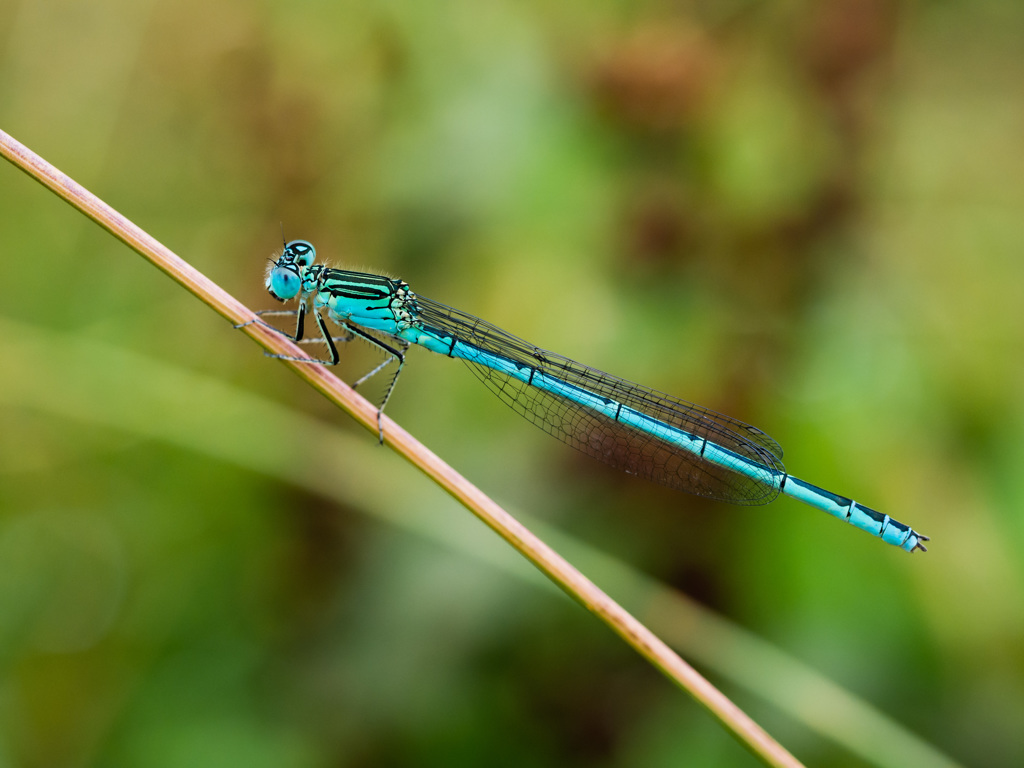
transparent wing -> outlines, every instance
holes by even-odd
[[[613,401],[724,448],[765,468],[762,482],[665,442],[640,429],[620,422],[573,400],[551,394],[502,372],[471,361],[465,361],[481,381],[514,410],[545,431],[577,449],[626,472],[696,495],[743,505],[756,505],[770,502],[780,493],[772,480],[776,473],[783,472],[781,448],[774,440],[756,427],[641,385],[605,373],[534,346],[477,317],[418,295],[416,301],[419,319],[427,329],[448,335],[497,355]]]

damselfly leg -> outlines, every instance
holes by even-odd
[[[290,310],[263,310],[256,312],[259,318],[234,326],[237,329],[257,323],[299,344],[326,344],[330,354],[330,359],[322,359],[307,357],[300,357],[264,352],[267,357],[292,361],[317,363],[327,365],[338,365],[340,358],[335,342],[347,342],[359,338],[388,355],[383,362],[351,384],[352,389],[356,389],[394,361],[398,361],[398,366],[390,380],[378,408],[378,432],[379,442],[383,444],[382,414],[405,363],[405,355],[410,345],[407,341],[395,338],[397,349],[356,327],[343,323],[338,323],[345,332],[343,336],[333,336],[329,334],[325,321],[317,309],[311,310],[320,332],[319,337],[303,338],[304,330],[305,305],[300,305],[298,309]],[[263,320],[263,316],[289,316],[296,315],[296,329],[293,335]]]

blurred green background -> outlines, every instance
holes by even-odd
[[[476,314],[543,347],[752,422],[780,440],[793,473],[889,513],[932,537],[930,552],[909,556],[794,501],[743,509],[705,501],[620,475],[550,439],[505,408],[460,364],[414,349],[388,413],[497,500],[535,523],[569,558],[673,644],[798,757],[816,766],[940,764],[1011,766],[1024,764],[1024,472],[1024,90],[1024,8],[1012,2],[632,3],[205,2],[6,0],[0,32],[0,126],[100,196],[255,309],[270,307],[262,272],[281,235],[311,239],[330,263],[400,275],[420,293]],[[0,766],[639,766],[755,764],[718,724],[450,500],[184,290],[7,163],[0,171]],[[349,349],[339,374],[351,381],[377,361],[370,350]]]

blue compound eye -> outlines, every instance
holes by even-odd
[[[301,288],[301,280],[296,270],[291,265],[274,268],[267,279],[267,287],[272,296],[280,301],[286,301],[297,296]]]
[[[307,241],[301,240],[293,240],[286,244],[282,258],[290,258],[301,267],[309,267],[315,260],[316,254],[314,246]]]

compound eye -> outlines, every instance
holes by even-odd
[[[312,244],[307,241],[301,240],[293,240],[286,244],[283,256],[292,258],[300,267],[309,267],[315,260],[316,254],[315,249]]]
[[[296,270],[290,266],[282,266],[272,270],[266,282],[268,290],[273,297],[280,301],[286,301],[297,296],[301,288],[301,280]]]

